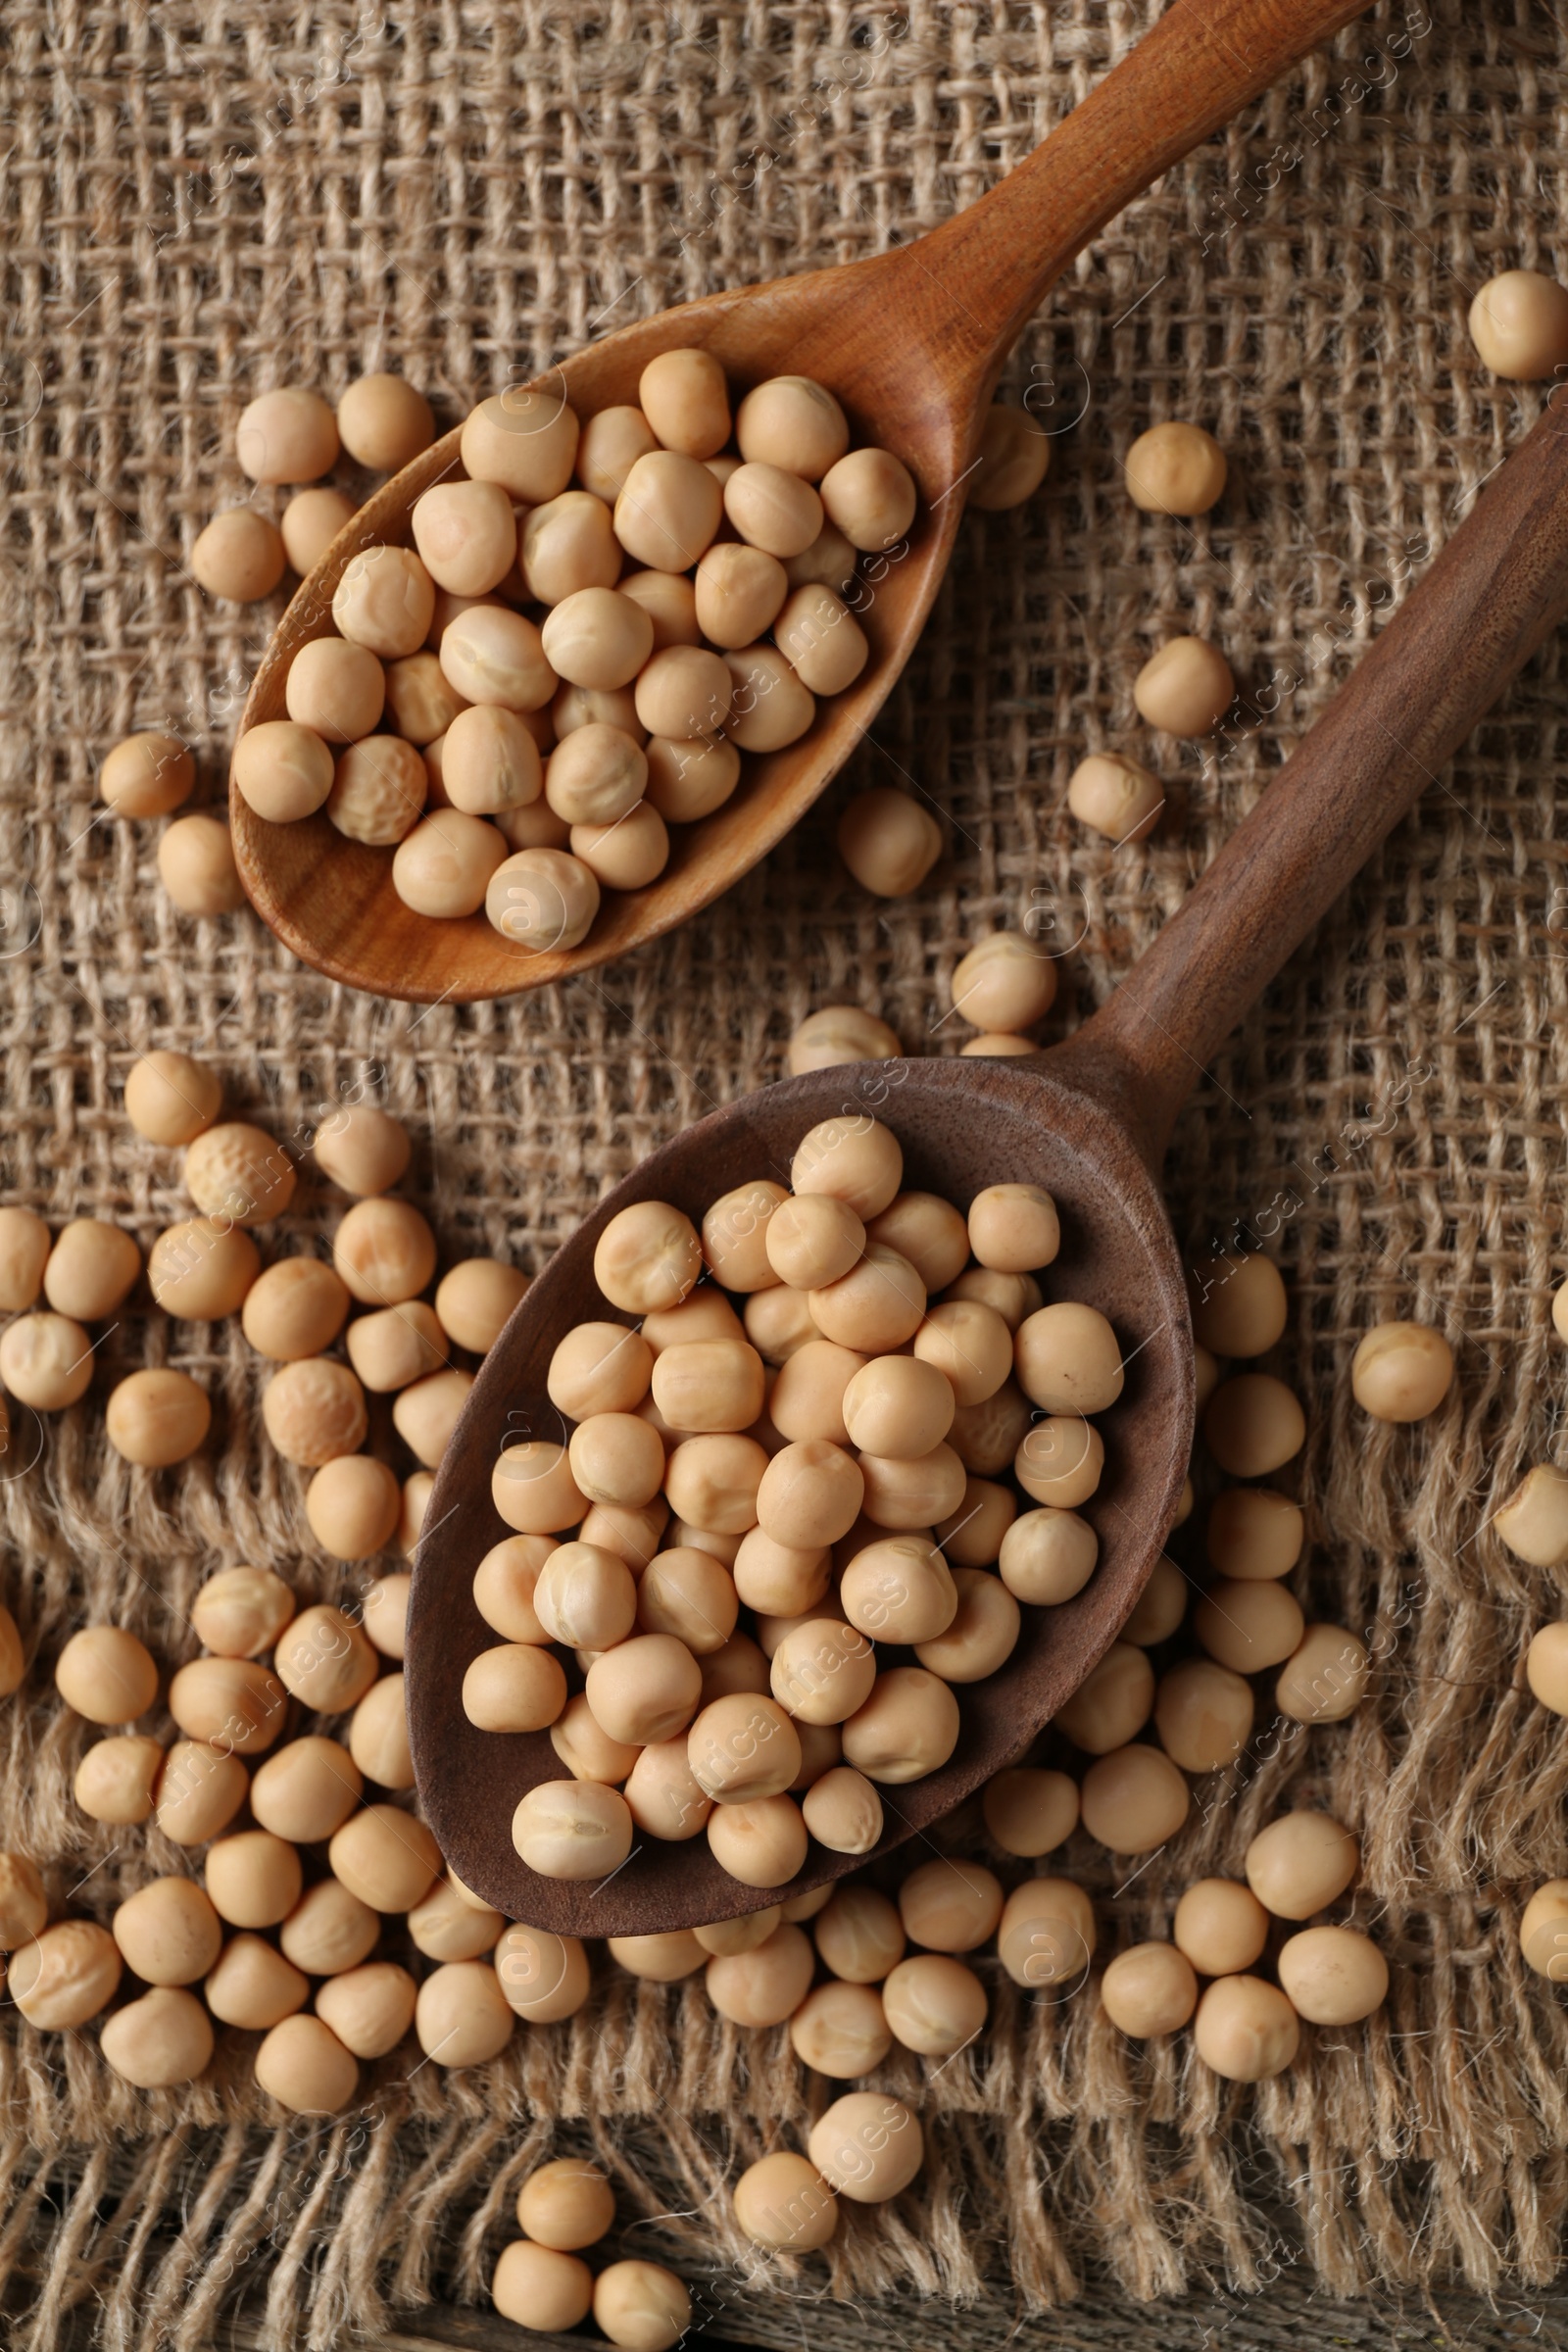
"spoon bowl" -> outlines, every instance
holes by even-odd
[[[903,1145],[906,1182],[961,1203],[999,1180],[1042,1183],[1058,1201],[1063,1245],[1046,1279],[1049,1296],[1088,1299],[1108,1315],[1122,1344],[1127,1382],[1115,1407],[1096,1419],[1106,1441],[1106,1475],[1086,1510],[1099,1535],[1100,1560],[1084,1591],[1059,1609],[1027,1611],[1018,1649],[996,1675],[960,1690],[960,1744],[942,1771],[889,1791],[883,1850],[919,1832],[1024,1748],[1103,1653],[1141,1592],[1174,1514],[1194,1432],[1194,1376],[1184,1270],[1160,1199],[1157,1174],[1177,1110],[1208,1057],[1568,609],[1568,414],[1548,408],[1523,445],[1493,476],[1467,518],[1134,970],[1085,1026],[1042,1056],[858,1064],[803,1075],[723,1107],[662,1149],[610,1195],[533,1284],[485,1361],[441,1465],[414,1566],[406,1673],[412,1748],[423,1812],[460,1879],[511,1917],[564,1934],[644,1934],[721,1919],[801,1893],[860,1865],[812,1842],[799,1878],[761,1896],[718,1869],[703,1840],[642,1844],[603,1886],[548,1880],[528,1871],[511,1845],[511,1811],[528,1787],[562,1775],[547,1735],[512,1739],[474,1731],[461,1708],[463,1673],[493,1638],[471,1603],[472,1571],[504,1529],[490,1499],[490,1467],[507,1444],[566,1434],[545,1392],[550,1352],[572,1322],[615,1318],[593,1283],[593,1245],[611,1215],[638,1199],[667,1199],[696,1220],[722,1192],[759,1175],[786,1179],[796,1144],[817,1121],[849,1110],[885,1121]],[[1280,1175],[1256,1170],[1259,1198],[1273,1200]]]
[[[607,891],[588,938],[574,950],[533,954],[503,937],[482,913],[437,922],[413,912],[392,889],[390,853],[346,839],[321,812],[286,826],[268,823],[231,789],[231,825],[237,862],[254,905],[286,945],[336,981],[411,1000],[471,1001],[509,995],[591,968],[677,926],[739,879],[799,820],[867,730],[912,650],[948,564],[962,498],[948,495],[961,470],[970,419],[930,402],[899,415],[867,413],[875,387],[850,379],[843,361],[849,324],[863,296],[856,281],[872,263],[711,298],[629,326],[577,354],[541,381],[584,418],[613,405],[635,405],[641,370],[662,350],[704,345],[722,363],[737,400],[756,383],[782,372],[811,373],[834,386],[850,417],[854,444],[877,438],[911,468],[921,500],[911,535],[886,557],[863,559],[855,612],[870,647],[865,668],[850,690],[822,704],[809,730],[783,751],[744,757],[735,794],[709,818],[669,826],[670,858],[656,882],[637,892]],[[241,729],[283,715],[286,672],[301,644],[333,631],[331,598],[349,561],[366,546],[412,543],[411,516],[415,501],[439,480],[465,477],[455,429],[386,483],[339,535],[288,607],[253,683]],[[932,355],[915,354],[910,376],[924,378]]]
[[[760,1176],[786,1183],[797,1145],[815,1123],[844,1113],[871,1115],[892,1129],[904,1150],[906,1186],[935,1192],[961,1207],[988,1182],[1040,1183],[1056,1199],[1063,1241],[1050,1275],[1051,1296],[1085,1299],[1111,1317],[1129,1363],[1120,1400],[1095,1421],[1106,1444],[1106,1475],[1086,1512],[1100,1535],[1100,1564],[1081,1594],[1056,1609],[1025,1609],[1023,1635],[1010,1659],[980,1688],[957,1690],[963,1726],[952,1760],[922,1781],[883,1789],[885,1851],[946,1813],[1023,1750],[1102,1655],[1137,1599],[1174,1514],[1191,1453],[1194,1413],[1192,1347],[1182,1270],[1154,1181],[1127,1135],[1092,1097],[1054,1079],[1047,1065],[930,1059],[835,1067],[789,1080],[717,1110],[652,1155],[612,1192],[537,1279],[484,1364],[437,1478],[414,1587],[408,1652],[421,1664],[411,1684],[411,1727],[427,1821],[460,1878],[510,1917],[576,1936],[622,1935],[699,1924],[791,1897],[861,1863],[813,1844],[805,1871],[785,1888],[760,1896],[723,1872],[701,1836],[675,1847],[645,1838],[605,1886],[541,1879],[514,1851],[509,1828],[515,1805],[534,1783],[564,1777],[548,1736],[480,1733],[463,1715],[462,1681],[471,1658],[498,1639],[472,1605],[471,1578],[485,1552],[509,1533],[490,1499],[490,1470],[503,1448],[529,1436],[564,1442],[571,1427],[547,1398],[546,1375],[555,1345],[578,1321],[628,1319],[605,1300],[592,1276],[593,1246],[608,1219],[630,1202],[655,1198],[680,1206],[696,1225],[717,1195]]]
[[[670,858],[660,878],[640,892],[607,894],[585,942],[569,951],[533,955],[501,937],[482,913],[436,922],[406,907],[392,886],[390,854],[346,839],[322,813],[283,826],[264,821],[231,784],[231,834],[240,876],[256,908],[289,949],[334,980],[374,994],[419,1002],[487,1000],[569,977],[661,935],[702,909],[752,867],[798,821],[867,731],[915,645],[949,560],[989,400],[1007,353],[1044,293],[1105,221],[1313,45],[1359,11],[1362,0],[1178,0],[1157,25],[1016,171],[975,205],[922,238],[857,264],[715,295],[629,325],[575,354],[539,381],[585,418],[612,405],[636,404],[641,369],[663,350],[701,345],[719,360],[737,395],[780,372],[813,375],[835,392],[851,421],[853,441],[889,448],[914,475],[920,502],[907,542],[861,564],[855,608],[870,649],[858,681],[820,707],[809,730],[782,752],[745,758],[736,794],[709,818],[670,828]],[[333,632],[331,597],[351,558],[368,546],[410,543],[412,506],[435,482],[464,474],[455,430],[385,484],[335,539],[288,606],[255,678],[240,729],[283,716],[286,670],[302,644]]]

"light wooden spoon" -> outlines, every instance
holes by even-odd
[[[1040,1056],[993,1061],[957,1058],[852,1065],[791,1079],[723,1107],[665,1146],[615,1189],[534,1283],[483,1365],[437,1477],[414,1572],[406,1667],[413,1750],[423,1813],[460,1878],[514,1920],[581,1936],[639,1934],[712,1921],[797,1894],[860,1865],[812,1843],[803,1874],[775,1895],[760,1896],[720,1871],[701,1837],[681,1845],[645,1838],[606,1885],[543,1880],[524,1866],[510,1841],[511,1813],[529,1786],[564,1776],[546,1734],[506,1738],[475,1731],[462,1712],[461,1682],[471,1657],[497,1641],[471,1602],[473,1569],[506,1531],[490,1499],[490,1467],[509,1443],[566,1434],[545,1392],[554,1345],[574,1322],[617,1317],[592,1280],[593,1244],[607,1219],[631,1200],[666,1199],[697,1220],[724,1190],[763,1175],[787,1181],[793,1151],[809,1126],[847,1109],[870,1112],[898,1134],[907,1182],[962,1204],[994,1181],[1039,1182],[1057,1199],[1063,1245],[1044,1284],[1050,1297],[1086,1298],[1110,1316],[1125,1349],[1127,1380],[1118,1404],[1096,1420],[1105,1439],[1106,1476],[1086,1511],[1101,1540],[1099,1566],[1079,1596],[1055,1610],[1027,1609],[1020,1645],[999,1673],[958,1692],[964,1727],[952,1761],[930,1778],[887,1790],[886,1849],[940,1817],[1021,1751],[1070,1695],[1127,1619],[1171,1524],[1195,1436],[1193,1352],[1183,1266],[1161,1200],[1157,1172],[1178,1108],[1214,1050],[1568,609],[1568,416],[1547,411],[1172,919],[1102,1008],[1071,1038]]]
[[[906,549],[868,565],[870,661],[854,688],[822,706],[809,732],[782,752],[744,760],[741,785],[723,808],[699,823],[671,827],[671,859],[647,890],[608,895],[586,942],[571,952],[530,956],[499,936],[482,914],[439,923],[412,913],[392,890],[390,855],[344,839],[321,814],[284,827],[262,821],[231,788],[232,835],[241,877],[256,907],[289,948],[331,978],[372,994],[415,1001],[490,999],[547,983],[617,956],[694,915],[747,871],[798,821],[865,732],[914,647],[949,559],[985,413],[1005,357],[1044,294],[1103,223],[1326,36],[1356,15],[1364,0],[1181,0],[1018,170],[975,205],[921,240],[855,265],[716,295],[629,326],[577,353],[548,378],[581,416],[635,399],[642,368],[664,349],[702,344],[716,354],[738,392],[777,372],[810,373],[834,389],[850,416],[855,438],[891,448],[915,475],[922,504]],[[331,630],[330,598],[349,560],[365,545],[409,542],[412,505],[436,480],[462,472],[456,430],[383,486],[332,545],[291,603],[256,675],[242,729],[284,715],[283,679],[299,646]]]

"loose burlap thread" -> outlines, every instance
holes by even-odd
[[[536,1267],[609,1183],[704,1109],[778,1075],[790,1028],[818,1004],[865,1004],[915,1053],[954,1051],[948,975],[974,937],[1023,921],[1062,950],[1058,1034],[1102,1000],[1185,894],[1540,405],[1479,371],[1463,329],[1473,288],[1497,267],[1568,268],[1568,33],[1546,11],[1387,4],[1109,227],[1025,336],[1010,381],[1058,431],[1047,489],[1017,514],[971,518],[920,652],[875,731],[808,822],[750,879],[673,939],[574,985],[489,1006],[420,1010],[346,995],[288,958],[253,916],[192,922],[158,888],[155,826],[106,822],[92,781],[107,744],[133,726],[171,726],[193,742],[215,803],[246,680],[278,609],[213,606],[185,568],[196,530],[243,495],[232,427],[256,390],[397,367],[443,414],[627,318],[710,289],[874,252],[978,197],[1079,99],[1153,20],[1152,0],[857,10],[832,2],[454,6],[18,0],[5,19],[3,685],[4,1195],[55,1219],[95,1212],[151,1238],[183,1209],[176,1160],[136,1141],[120,1108],[129,1063],[155,1044],[212,1058],[234,1107],[295,1141],[356,1087],[409,1120],[418,1197],[451,1255],[490,1250]],[[1517,1956],[1518,1904],[1562,1863],[1563,1743],[1522,1685],[1526,1641],[1560,1605],[1553,1581],[1511,1560],[1486,1522],[1522,1468],[1560,1446],[1549,1291],[1562,1270],[1567,905],[1557,795],[1561,660],[1549,647],[1198,1083],[1169,1161],[1172,1209],[1197,1257],[1239,1232],[1280,1257],[1294,1305],[1275,1363],[1309,1401],[1302,1601],[1372,1643],[1371,1693],[1346,1725],[1286,1739],[1261,1689],[1255,1748],[1147,1872],[1075,1844],[1065,1864],[1098,1889],[1106,1943],[1163,1933],[1183,1882],[1227,1870],[1281,1803],[1323,1803],[1363,1840],[1357,1913],[1391,1954],[1391,2001],[1365,2028],[1306,2033],[1299,2065],[1254,2091],[1222,2085],[1175,2042],[1128,2044],[1086,1992],[1036,2003],[997,1977],[985,2038],[943,2068],[899,2057],[874,2078],[920,2105],[930,2161],[897,2207],[851,2214],[825,2259],[781,2270],[795,2295],[1011,2294],[1026,2311],[1070,2297],[1092,2264],[1148,2297],[1219,2277],[1258,2285],[1298,2246],[1327,2286],[1549,2278],[1560,2257],[1568,2040],[1555,2000]],[[634,2246],[680,2262],[718,2326],[728,2286],[765,2276],[729,2222],[724,2183],[824,2103],[778,2034],[737,2034],[692,1985],[661,1990],[601,1972],[592,2008],[470,2076],[397,2057],[367,2073],[367,2104],[335,2124],[284,2122],[255,2090],[246,2035],[189,2091],[138,2094],[103,2068],[94,2038],[5,2027],[0,2274],[41,2346],[84,2304],[110,2345],[206,2344],[228,2297],[256,2297],[271,2342],[324,2345],[429,2296],[480,2295],[522,2171],[549,2147],[598,2147],[616,2177]],[[45,1428],[19,1413],[4,1496],[4,1585],[33,1663],[0,1719],[4,1842],[50,1859],[55,1900],[101,1916],[178,1849],[85,1822],[69,1795],[85,1730],[54,1703],[51,1662],[75,1624],[112,1617],[177,1664],[201,1578],[238,1558],[272,1562],[312,1597],[360,1588],[305,1541],[298,1479],[258,1437],[257,1369],[235,1328],[173,1325],[134,1305],[105,1341],[91,1397]],[[851,790],[909,786],[943,815],[949,848],[914,900],[874,903],[836,864],[831,830]],[[106,1385],[138,1361],[182,1364],[214,1394],[212,1443],[176,1474],[130,1471],[103,1444]],[[1396,1314],[1441,1323],[1457,1348],[1456,1390],[1421,1428],[1374,1428],[1352,1406],[1347,1368],[1360,1331]],[[1188,629],[1227,650],[1252,716],[1207,749],[1147,737],[1130,687],[1149,651]],[[1232,458],[1222,509],[1194,525],[1138,515],[1120,479],[1129,439],[1168,415],[1209,423]],[[1147,758],[1171,784],[1168,816],[1149,844],[1112,850],[1071,823],[1062,789],[1078,757],[1110,746]],[[310,1184],[269,1247],[311,1246],[335,1212]]]

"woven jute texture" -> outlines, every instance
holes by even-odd
[[[1497,267],[1568,271],[1568,28],[1528,0],[1392,0],[1104,232],[1029,331],[1011,377],[1059,431],[1048,488],[1024,512],[965,522],[956,566],[909,674],[819,811],[749,881],[676,938],[567,988],[469,1010],[367,1002],[293,964],[253,917],[183,919],[157,886],[157,828],[103,818],[95,763],[132,726],[170,726],[192,740],[217,802],[244,684],[278,608],[214,608],[184,568],[203,520],[247,492],[231,454],[235,417],[258,389],[398,367],[454,421],[471,400],[624,318],[716,287],[869,254],[977,198],[1091,87],[1157,13],[1150,0],[1049,0],[862,12],[830,0],[492,2],[14,0],[4,13],[3,808],[5,1198],[154,1233],[183,1210],[176,1163],[129,1134],[120,1088],[137,1054],[175,1045],[219,1064],[233,1107],[293,1140],[352,1091],[385,1102],[416,1137],[413,1183],[451,1256],[489,1250],[536,1267],[609,1183],[703,1110],[778,1076],[789,1030],[813,1005],[854,1001],[884,1014],[911,1053],[955,1051],[948,975],[974,937],[1023,922],[1063,951],[1056,1034],[1103,998],[1181,899],[1541,404],[1479,371],[1463,327],[1469,294]],[[1088,1844],[1065,1858],[1102,1894],[1106,1942],[1162,1933],[1185,1880],[1228,1870],[1282,1801],[1324,1803],[1364,1840],[1359,1907],[1394,1963],[1390,2004],[1363,2029],[1306,2032],[1299,2065],[1256,2091],[1225,2087],[1173,2043],[1125,2043],[1086,1993],[1031,2003],[999,1977],[986,2037],[945,2067],[893,2063],[876,2079],[919,2101],[930,2161],[897,2207],[850,2213],[829,2258],[778,2276],[800,2297],[966,2296],[984,2280],[1025,2312],[1073,2295],[1091,2264],[1150,2298],[1212,2278],[1257,2286],[1299,2258],[1339,2296],[1375,2282],[1540,2283],[1555,2271],[1567,2185],[1568,2033],[1516,1952],[1518,1903],[1564,1863],[1562,1739],[1522,1687],[1523,1648],[1559,1594],[1508,1557],[1485,1522],[1524,1466],[1555,1449],[1562,1376],[1550,1333],[1568,1113],[1568,851],[1558,810],[1561,656],[1549,648],[1197,1085],[1169,1161],[1170,1200],[1196,1254],[1238,1233],[1280,1257],[1294,1301],[1277,1365],[1309,1401],[1303,1602],[1370,1640],[1372,1690],[1346,1725],[1287,1739],[1268,1726],[1179,1844],[1131,1881]],[[83,2304],[116,2347],[212,2342],[225,2296],[258,2294],[271,2342],[326,2345],[428,2296],[479,2295],[522,2172],[546,2148],[598,2146],[621,2182],[630,2245],[708,2278],[702,2310],[720,2336],[726,2283],[760,2277],[728,2221],[723,2182],[824,2101],[778,2034],[737,2034],[691,1984],[668,1991],[606,1975],[591,2010],[469,2075],[397,2056],[367,2073],[367,2104],[335,2125],[287,2124],[256,2093],[244,2035],[193,2091],[140,2095],[101,2066],[93,2034],[40,2037],[7,2015],[1,2260],[24,2342],[47,2346]],[[1,1718],[4,1841],[50,1858],[55,1898],[95,1914],[180,1856],[154,1835],[95,1830],[70,1800],[84,1729],[54,1702],[52,1659],[84,1618],[123,1621],[172,1665],[195,1650],[184,1613],[202,1577],[235,1559],[273,1562],[312,1596],[362,1587],[304,1542],[298,1480],[258,1438],[256,1370],[235,1329],[172,1325],[133,1307],[106,1340],[90,1398],[43,1430],[20,1413],[3,1494],[5,1589],[34,1662]],[[837,865],[832,825],[850,790],[910,786],[943,815],[949,851],[913,901],[874,903]],[[1225,647],[1254,716],[1216,747],[1150,740],[1135,720],[1131,680],[1154,646],[1190,629]],[[103,1445],[103,1392],[138,1360],[188,1365],[215,1396],[210,1446],[176,1474],[131,1472]],[[1369,1322],[1410,1314],[1449,1333],[1460,1378],[1424,1426],[1374,1428],[1350,1404],[1349,1354]],[[1193,526],[1135,513],[1118,463],[1136,431],[1168,415],[1204,419],[1232,456],[1223,507]],[[1071,824],[1062,790],[1077,758],[1128,747],[1170,779],[1171,810],[1150,844],[1113,850]],[[330,1205],[305,1185],[279,1249],[322,1234]]]

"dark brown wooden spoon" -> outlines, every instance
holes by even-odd
[[[509,995],[590,968],[670,929],[712,902],[794,826],[863,735],[913,649],[951,554],[983,418],[1006,355],[1047,290],[1109,218],[1362,8],[1365,0],[1181,0],[1019,169],[980,201],[922,239],[855,265],[722,293],[632,324],[572,356],[547,379],[582,417],[636,398],[641,369],[662,350],[698,344],[712,350],[741,391],[777,372],[808,372],[832,387],[850,416],[856,439],[890,447],[914,473],[922,504],[907,544],[864,568],[868,665],[850,691],[822,705],[808,733],[782,752],[745,760],[742,783],[726,806],[698,824],[674,826],[668,866],[647,890],[608,895],[586,942],[573,951],[530,956],[503,939],[482,914],[437,923],[411,912],[392,889],[390,855],[344,839],[321,813],[288,826],[266,823],[231,787],[231,831],[240,875],[257,909],[291,950],[333,979],[382,997],[464,1002]],[[286,669],[301,645],[331,630],[331,596],[348,562],[363,546],[409,542],[412,505],[434,481],[462,471],[455,430],[382,487],[332,545],[291,602],[256,676],[240,729],[283,716]]]
[[[1126,1620],[1170,1527],[1195,1435],[1192,1339],[1182,1268],[1156,1174],[1176,1113],[1210,1054],[1568,609],[1568,417],[1548,411],[1361,661],[1352,676],[1109,1003],[1066,1042],[1030,1060],[933,1059],[852,1065],[791,1079],[721,1108],[662,1149],[617,1187],[538,1278],[486,1360],[439,1472],[414,1574],[407,1667],[413,1751],[423,1812],[459,1877],[514,1919],[575,1935],[635,1934],[691,1925],[755,1909],[763,1899],[720,1871],[702,1838],[674,1846],[646,1838],[605,1886],[544,1880],[525,1868],[510,1842],[511,1812],[528,1786],[562,1776],[547,1736],[505,1738],[477,1732],[464,1718],[459,1690],[469,1659],[495,1641],[470,1599],[474,1566],[505,1530],[490,1501],[490,1465],[518,1436],[564,1434],[544,1388],[556,1341],[577,1320],[615,1317],[592,1281],[593,1243],[609,1216],[641,1198],[668,1199],[696,1219],[720,1192],[760,1174],[786,1177],[794,1148],[808,1127],[848,1107],[872,1112],[900,1136],[908,1181],[965,1204],[980,1186],[1008,1179],[1043,1183],[1060,1204],[1063,1244],[1048,1291],[1099,1304],[1124,1341],[1128,1369],[1122,1399],[1102,1417],[1107,1474],[1088,1511],[1102,1540],[1100,1563],[1084,1592],[1060,1609],[1027,1612],[1020,1646],[997,1676],[960,1693],[965,1728],[951,1763],[924,1781],[888,1790],[886,1848],[937,1819],[1020,1751],[1079,1684]],[[814,1844],[787,1898],[858,1866]]]

